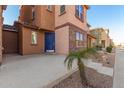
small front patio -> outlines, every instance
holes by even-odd
[[[4,55],[3,59],[3,63],[1,67],[0,68],[0,88],[4,87],[7,88],[7,87],[12,88],[14,87],[19,88],[26,88],[26,87],[30,88],[34,88],[43,87],[59,78],[70,72],[70,71],[66,70],[68,69],[64,66],[64,63],[65,55],[39,55],[41,54],[33,55],[27,55],[23,56],[14,54],[12,55],[13,54],[9,55]]]

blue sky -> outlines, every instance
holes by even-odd
[[[89,8],[87,15],[88,16],[87,18],[89,23],[93,28],[96,27],[102,27],[109,28],[110,32],[110,37],[114,39],[115,42],[124,42],[124,6],[118,6],[112,5],[108,6],[102,5],[104,6],[97,5],[95,6],[90,6],[90,10]]]
[[[100,27],[109,28],[110,30],[110,34],[111,38],[115,39],[114,40],[114,41],[119,42],[124,42],[124,6],[118,6],[112,5],[108,6],[102,5],[104,6],[97,5],[93,6],[95,5],[91,5],[90,8],[87,13],[87,17],[88,23],[93,27],[91,28]],[[6,24],[10,24],[12,25],[14,20],[17,20],[19,15],[19,6],[17,6],[13,5],[15,6],[7,6],[7,10],[4,13],[4,23]]]
[[[17,5],[8,5],[6,10],[5,10],[3,14],[4,18],[4,24],[8,24],[13,25],[13,22],[16,20],[18,20],[19,12],[19,6]]]

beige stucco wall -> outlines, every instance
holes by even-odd
[[[87,39],[87,47],[95,47],[96,43],[96,39],[92,37],[88,36]]]
[[[92,38],[91,45],[93,48],[96,44],[96,39],[94,38]]]
[[[67,54],[69,51],[69,26],[65,26],[65,27],[58,29],[55,31],[55,45],[56,53],[63,54]]]
[[[85,6],[84,9],[84,22],[80,21],[79,19],[75,17],[75,5],[66,5],[65,7],[66,11],[64,12],[67,12],[62,15],[60,15],[60,5],[56,5],[58,6],[55,6],[55,27],[59,26],[68,22],[69,22],[85,30],[88,30],[87,23],[86,10],[87,10]]]
[[[109,40],[108,33],[104,30],[103,32],[102,30],[101,36],[101,40],[105,40],[105,47],[108,47],[110,43]]]

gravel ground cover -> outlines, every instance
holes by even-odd
[[[104,66],[113,68],[115,63],[115,53],[108,53],[104,52],[106,53],[98,53],[100,54],[96,57],[98,58],[93,58],[93,62],[102,63],[103,65]]]
[[[85,68],[86,75],[88,82],[89,85],[88,86],[86,85],[82,85],[81,83],[80,74],[79,76],[79,71],[74,72],[74,73],[67,78],[59,82],[57,85],[53,86],[53,88],[112,88],[113,82],[113,77],[98,73],[96,70],[86,67]],[[113,68],[115,63],[115,51],[111,52],[113,53],[101,52],[100,52],[98,56],[94,58],[94,57],[92,58],[93,62],[102,63],[104,67],[105,66],[108,67]]]
[[[100,74],[94,70],[90,68],[85,67],[87,68],[85,68],[87,80],[89,85],[88,86],[84,85],[81,84],[81,79],[80,78],[79,71],[74,72],[74,73],[67,78],[58,83],[57,85],[53,86],[53,88],[111,88],[113,84],[113,78],[109,76],[101,74]]]

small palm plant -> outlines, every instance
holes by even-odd
[[[66,61],[64,61],[70,71],[71,67],[72,69],[73,62],[77,62],[77,65],[80,72],[80,76],[81,78],[82,84],[84,84],[88,85],[85,73],[84,68],[84,66],[83,59],[87,59],[93,55],[96,55],[97,53],[97,51],[93,48],[86,48],[88,49],[83,49],[78,51],[70,52],[67,56],[65,60]]]

